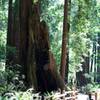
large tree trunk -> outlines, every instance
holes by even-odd
[[[17,34],[21,35],[19,37],[20,42],[19,40],[19,63],[22,67],[22,69],[21,73],[24,74],[26,78],[25,77],[25,82],[28,82],[27,79],[28,78],[27,75],[27,66],[28,68],[27,64],[27,60],[28,52],[27,54],[29,46],[28,44],[29,38],[29,8],[31,7],[30,4],[30,0],[26,1],[24,0],[20,0],[20,7],[19,5],[20,9],[19,7],[20,17],[20,33]],[[26,83],[26,85],[30,85],[27,83]]]
[[[63,89],[64,87],[64,83],[60,76],[58,74],[55,68],[54,69],[55,65],[51,64],[53,63],[53,57],[51,57],[49,41],[49,35],[48,28],[45,22],[45,21],[40,22],[39,2],[34,3],[33,8],[32,5],[32,1],[30,0],[27,1],[23,0],[16,0],[14,7],[18,10],[15,12],[13,18],[14,18],[13,22],[11,19],[8,19],[12,21],[9,21],[8,25],[9,27],[8,28],[9,32],[8,33],[12,32],[13,29],[13,35],[7,37],[8,39],[7,43],[8,42],[10,45],[9,40],[13,40],[14,45],[17,49],[18,52],[16,53],[17,55],[17,60],[16,58],[14,62],[14,64],[18,63],[17,64],[21,65],[21,67],[19,71],[21,75],[20,76],[24,74],[25,76],[24,83],[25,81],[26,86],[34,86],[35,89],[39,91],[44,92],[49,91],[56,90],[59,88]],[[11,26],[9,26],[9,25],[12,25],[12,22],[14,26],[11,31]],[[9,18],[12,18],[10,14],[9,14]],[[10,6],[12,5],[10,1]],[[9,13],[12,13],[10,11],[9,9]],[[10,59],[13,61],[15,59]]]
[[[33,40],[30,39],[32,38],[30,34],[34,34],[33,33],[29,31],[31,30],[29,21],[30,19],[30,13],[32,13],[32,4],[31,0],[26,1],[24,0],[17,0],[13,3],[12,4],[12,0],[9,0],[9,8],[8,21],[8,25],[7,42],[7,46],[14,47],[16,48],[15,52],[9,52],[9,49],[7,49],[7,65],[12,65],[12,67],[17,64],[21,65],[20,69],[18,68],[17,68],[21,75],[20,76],[20,77],[24,75],[25,75],[26,78],[24,80],[26,84],[27,86],[28,84],[28,86],[33,84],[34,83],[33,81],[33,77],[34,79],[35,77],[34,82],[35,80],[36,79],[34,74],[33,75],[34,65],[35,67],[34,61],[35,61],[34,59]],[[13,67],[12,69],[14,69]],[[31,68],[31,72],[30,70]]]
[[[64,87],[64,83],[60,76],[58,74],[56,69],[55,68],[54,59],[52,53],[50,51],[49,35],[48,27],[45,21],[40,22],[39,3],[38,3],[34,5],[34,9],[33,13],[34,13],[33,19],[34,25],[33,23],[34,29],[34,33],[36,34],[34,34],[35,50],[36,67],[36,69],[37,83],[38,91],[41,91],[43,93],[48,91],[49,92],[55,90],[59,89],[57,88],[63,89]]]

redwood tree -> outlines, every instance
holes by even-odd
[[[7,47],[15,48],[17,50],[13,53],[8,51],[10,50],[8,48],[7,51],[7,65],[11,65],[13,68],[11,69],[15,69],[14,68],[13,66],[17,64],[21,65],[20,69],[17,71],[19,71],[21,75],[25,75],[26,79],[25,77],[24,82],[29,86],[30,83],[32,83],[31,80],[29,79],[28,79],[30,74],[27,74],[29,70],[28,70],[30,65],[27,65],[27,61],[29,56],[28,53],[29,55],[28,51],[29,53],[29,48],[31,48],[31,45],[29,41],[29,37],[30,39],[32,35],[30,37],[29,33],[30,34],[29,22],[30,14],[32,10],[31,11],[32,5],[32,1],[30,0],[27,1],[23,0],[15,0],[15,2],[12,2],[12,0],[9,0],[8,22],[8,26],[7,41]],[[34,58],[32,56],[31,60],[32,59],[32,57],[34,62]],[[29,82],[28,82],[29,80],[31,81]],[[33,40],[32,41],[33,43]]]
[[[60,72],[63,79],[64,81],[65,79],[65,71],[66,63],[69,63],[65,61],[67,61],[67,52],[68,48],[65,46],[68,46],[68,37],[67,39],[68,33],[68,17],[67,19],[68,15],[68,0],[65,0],[64,5],[64,13],[63,26],[63,30],[62,43],[62,49],[61,62],[61,68]]]
[[[53,63],[53,58],[51,57],[50,59],[50,52],[49,37],[49,33],[47,24],[43,21],[40,22],[40,5],[39,1],[35,2],[34,1],[32,5],[32,0],[24,1],[26,0],[15,0],[14,4],[13,2],[12,4],[12,0],[9,0],[9,13],[8,20],[9,18],[8,25],[8,32],[7,41],[7,45],[12,45],[11,43],[15,44],[12,46],[16,47],[16,54],[17,55],[13,54],[14,60],[13,58],[9,61],[10,56],[8,53],[7,60],[8,58],[9,63],[13,61],[14,62],[12,65],[13,69],[14,69],[13,65],[16,64],[22,65],[21,66],[19,70],[21,76],[25,75],[25,77],[24,82],[25,82],[27,87],[32,86],[37,90],[43,92],[49,91],[56,90],[59,88],[63,89],[64,88],[64,84],[61,78],[58,74],[55,68],[54,69],[55,65],[51,63]],[[12,25],[13,27],[10,26]],[[13,9],[13,13],[12,12]],[[13,14],[13,16],[11,15]],[[12,31],[13,29],[13,33]],[[13,42],[10,42],[11,41]]]

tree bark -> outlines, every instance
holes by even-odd
[[[13,53],[12,55],[10,51],[8,52],[9,47],[13,47],[14,46],[13,37],[13,13],[12,0],[9,0],[9,4],[8,13],[8,25],[7,38],[7,49],[6,62],[7,65],[11,65],[10,64],[13,58]]]
[[[68,15],[68,0],[65,0],[64,7],[64,13],[63,26],[63,30],[62,43],[62,48],[61,61],[61,68],[60,72],[63,79],[64,81],[65,79],[65,70],[67,58],[67,54],[66,56],[67,52],[67,50],[66,46],[68,45],[67,42],[68,28],[68,23],[67,25],[68,21],[67,17]],[[67,61],[67,63],[68,63],[68,62]]]
[[[98,34],[98,44],[99,46],[97,48],[97,82],[100,83],[100,31]]]
[[[32,75],[34,75],[33,72],[35,64],[34,63],[35,59],[34,61],[34,57],[33,55],[34,55],[33,51],[34,53],[33,47],[34,43],[33,45],[33,40],[31,40],[32,36],[31,38],[32,35],[28,35],[31,34],[30,31],[29,21],[30,17],[30,13],[32,13],[32,4],[31,0],[27,1],[23,0],[17,0],[13,3],[12,4],[12,0],[9,0],[9,9],[8,13],[9,11],[8,18],[8,25],[7,42],[7,46],[14,47],[16,48],[16,52],[13,53],[13,55],[11,51],[10,53],[8,48],[7,51],[7,58],[6,56],[7,60],[7,65],[11,64],[12,62],[12,67],[17,64],[21,65],[20,69],[17,71],[19,71],[21,75],[25,75],[26,79],[25,77],[24,82],[25,82],[27,86],[32,85],[34,84],[32,83],[34,83],[32,78],[28,78],[31,77],[35,78],[36,77]],[[33,63],[32,61],[33,59]],[[12,69],[14,69],[13,67]],[[30,70],[31,68],[31,72]],[[31,55],[32,54],[32,57]],[[35,79],[34,80],[35,82]]]
[[[35,47],[35,51],[36,67],[36,71],[37,83],[38,91],[41,91],[43,93],[48,91],[49,92],[55,90],[59,89],[57,88],[63,89],[64,87],[64,83],[60,76],[59,76],[55,67],[56,65],[54,64],[54,60],[52,54],[50,52],[49,34],[49,30],[47,25],[45,21],[41,21],[40,23],[39,3],[35,5],[34,6],[34,12],[33,10],[34,14],[33,19],[34,25],[33,23],[34,29],[33,27],[34,31],[34,34],[35,32],[34,37]]]
[[[11,33],[10,39],[8,35],[8,39],[7,41],[8,43],[11,38],[11,40],[14,39],[12,43],[14,43],[14,45],[17,49],[18,51],[17,56],[18,56],[16,60],[14,64],[18,63],[17,64],[21,65],[21,67],[19,71],[21,75],[19,76],[25,75],[25,79],[23,79],[25,83],[28,88],[32,86],[34,86],[35,89],[39,91],[44,92],[55,90],[56,90],[59,88],[64,88],[64,83],[60,76],[58,74],[55,68],[54,69],[55,65],[51,64],[54,61],[51,61],[50,56],[51,55],[49,49],[50,51],[49,37],[49,33],[48,28],[45,22],[45,21],[40,22],[40,17],[39,6],[40,6],[39,2],[34,3],[33,7],[32,5],[32,1],[31,0],[27,1],[23,0],[16,0],[15,4],[18,3],[18,5],[14,6],[17,10],[17,11],[12,14],[14,14],[13,18],[14,18],[13,22],[11,19],[9,19],[10,24],[8,24],[9,27],[9,34],[13,29],[13,36]],[[13,23],[14,26],[11,31],[11,26],[9,26]],[[10,6],[12,1],[11,0],[9,5]],[[9,15],[9,17],[12,18],[10,14]],[[9,13],[12,13],[10,11],[9,9]],[[51,56],[52,60],[54,59]],[[10,21],[11,20],[11,23]],[[13,62],[13,59],[12,60]]]

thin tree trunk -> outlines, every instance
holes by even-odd
[[[13,59],[13,55],[11,55],[11,52],[8,52],[10,46],[11,47],[12,47],[14,43],[13,42],[13,36],[12,38],[13,34],[13,13],[12,0],[9,0],[9,4],[8,15],[8,25],[7,38],[7,51],[6,60],[6,64],[9,65],[10,64],[12,59]]]
[[[98,41],[97,54],[97,82],[100,83],[100,31],[98,34]]]
[[[12,0],[9,0],[9,4],[8,15],[8,26],[7,39],[7,44],[9,45],[13,44],[12,43],[11,39],[12,40],[11,38],[12,34],[13,30],[12,32],[13,28],[13,24],[12,26],[13,18],[13,11],[12,4]]]
[[[65,70],[67,58],[66,52],[67,54],[67,47],[66,49],[67,44],[67,40],[68,30],[68,23],[67,25],[68,21],[68,18],[67,20],[68,14],[68,0],[65,0],[64,9],[64,15],[63,26],[63,30],[62,43],[62,49],[61,62],[61,68],[60,72],[63,79],[64,81],[65,77]],[[68,62],[67,61],[67,63],[68,63]]]

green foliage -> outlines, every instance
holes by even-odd
[[[99,87],[100,89],[100,85],[95,83],[92,83],[88,84],[84,87],[82,87],[82,91],[86,93],[88,93],[95,92]]]
[[[97,12],[98,10],[96,1],[90,0],[91,1],[83,0],[75,0],[77,1],[72,0],[71,5],[70,18],[70,22],[71,28],[70,26],[69,41],[69,71],[72,73],[74,73],[76,68],[76,72],[77,71],[81,69],[81,62],[85,62],[84,61],[82,57],[82,55],[87,56],[88,56],[89,51],[90,53],[91,46],[95,38],[96,38],[97,32],[96,32],[99,28],[99,22],[98,18],[100,17],[96,16],[99,14]]]
[[[33,89],[28,89],[28,90],[24,92],[20,91],[16,92],[16,91],[5,92],[3,95],[2,97],[1,95],[2,100],[10,100],[8,99],[13,100],[35,100],[33,99],[38,100],[42,100],[39,98],[41,98],[39,94],[40,93],[37,93],[33,92]]]
[[[5,51],[6,39],[7,25],[7,6],[8,8],[7,3],[5,0],[1,0],[0,3],[0,61],[3,59],[5,59],[5,52],[6,50]]]
[[[5,55],[6,49],[5,50],[6,40],[6,32],[1,29],[0,32],[0,62],[1,60],[1,59],[5,59]]]
[[[9,83],[8,85],[7,81],[8,77],[10,77],[8,78],[12,80],[12,77],[14,77],[14,73],[10,71],[4,71],[0,70],[0,95],[5,92],[11,90],[12,90],[16,87],[13,83]]]
[[[7,73],[5,71],[4,73],[5,67],[5,60],[6,54],[5,56],[6,50],[6,39],[7,25],[7,6],[8,8],[6,0],[0,0],[0,94],[4,91],[6,90],[7,81],[6,80]]]
[[[25,76],[21,74],[20,74],[19,70],[21,66],[19,65],[14,65],[12,66],[7,66],[9,67],[5,70],[0,70],[0,94],[1,94],[7,91],[14,91],[23,90],[23,92],[26,88],[24,83],[23,82],[25,81],[23,81],[25,78]],[[2,67],[6,67],[4,66],[0,66],[0,67],[4,68]]]

